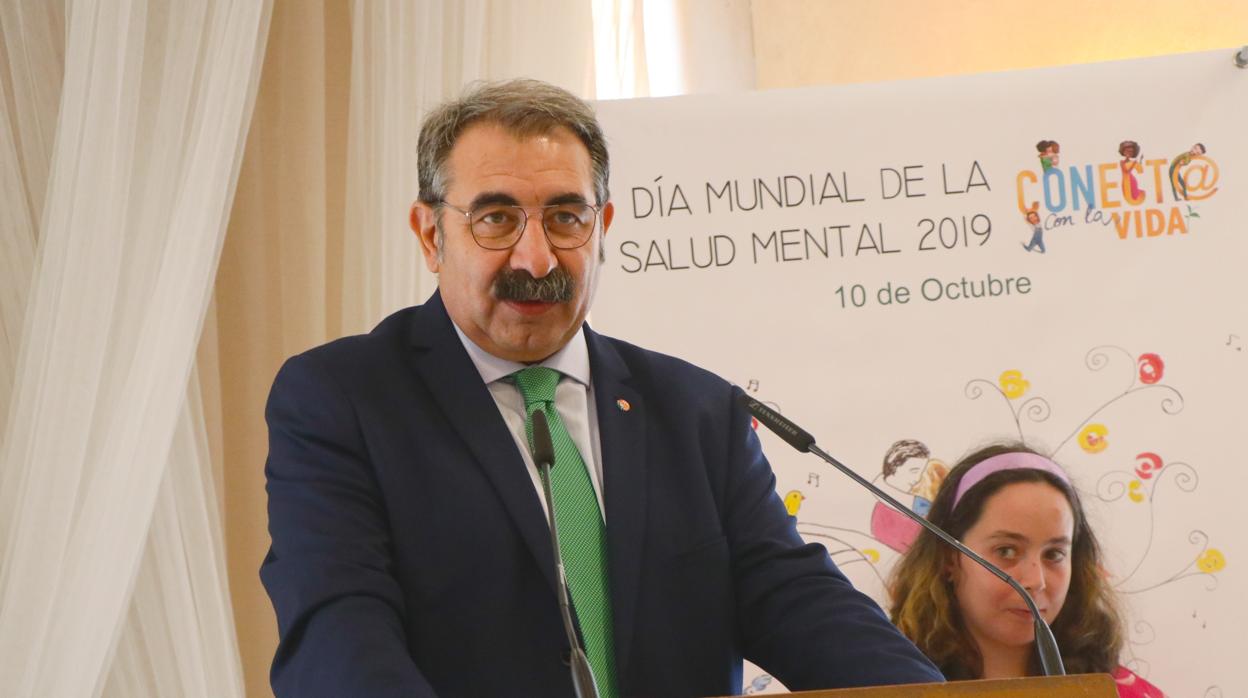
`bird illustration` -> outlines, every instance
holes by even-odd
[[[798,511],[802,502],[805,498],[799,490],[792,490],[785,495],[784,500],[784,504],[789,515],[796,517]]]

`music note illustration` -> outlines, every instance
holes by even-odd
[[[758,392],[759,386],[759,381],[756,379],[749,379],[747,386],[747,390],[751,392]]]
[[[819,485],[820,475],[812,472],[808,474],[808,484],[812,484],[816,487],[820,486]]]

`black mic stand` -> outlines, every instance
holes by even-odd
[[[1002,570],[986,560],[939,527],[911,510],[815,445],[815,438],[789,420],[760,402],[743,393],[738,399],[751,414],[798,451],[812,453],[845,474],[896,510],[917,523],[945,542],[976,562],[1013,588],[1025,601],[1033,617],[1037,649],[1043,671],[1046,676],[1066,675],[1057,642],[1048,624],[1044,621],[1030,594],[1015,580]]]
[[[565,570],[560,551],[554,501],[550,484],[550,472],[554,462],[554,449],[545,413],[540,409],[533,412],[533,458],[539,472],[547,507],[550,535],[558,580],[557,589],[559,606],[570,649],[570,662],[573,684],[577,698],[598,698],[599,694],[592,668],[582,647],[572,619]]]

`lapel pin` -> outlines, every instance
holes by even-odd
[[[630,411],[631,407],[630,403],[626,400],[622,398],[616,400],[616,404],[620,411],[625,412]]]

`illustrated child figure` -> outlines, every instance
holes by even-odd
[[[936,459],[929,459],[925,467],[920,481],[914,491],[915,496],[912,508],[915,512],[926,517],[940,485],[949,472],[949,468],[943,461]]]
[[[1023,248],[1028,252],[1038,248],[1038,252],[1043,254],[1046,250],[1043,239],[1043,228],[1041,224],[1040,216],[1037,210],[1031,209],[1025,215],[1025,219],[1031,231],[1031,237],[1029,243],[1023,244]]]
[[[885,485],[894,491],[895,498],[904,501],[914,495],[923,477],[930,455],[929,449],[921,442],[911,439],[905,439],[895,442],[884,455],[881,477]],[[876,502],[871,517],[871,535],[895,551],[904,552],[920,531],[920,526],[882,502]]]
[[[1142,156],[1139,144],[1134,141],[1127,140],[1120,143],[1118,152],[1122,158],[1120,165],[1123,177],[1123,191],[1128,203],[1136,206],[1144,201],[1144,193],[1137,182],[1136,171],[1142,171]]]
[[[1207,151],[1204,145],[1200,143],[1196,143],[1187,151],[1180,154],[1173,159],[1169,168],[1169,180],[1172,186],[1172,191],[1175,201],[1188,199],[1186,182],[1179,169],[1190,164],[1194,158],[1204,155]]]
[[[1055,168],[1060,164],[1060,146],[1056,141],[1048,140],[1040,140],[1036,146],[1043,171],[1047,171]]]

